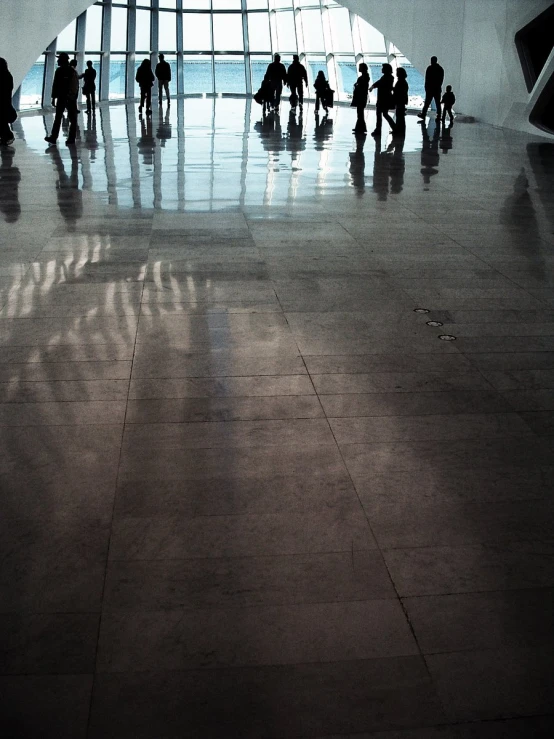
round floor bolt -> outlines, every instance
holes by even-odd
[[[438,327],[443,326],[443,323],[439,321],[430,321],[426,322],[426,325],[433,327]]]
[[[439,335],[438,339],[445,341],[452,341],[456,340],[456,337],[452,335],[444,334],[446,335]]]
[[[419,308],[415,308],[413,312],[420,314],[425,314],[430,312],[430,310],[429,309]]]

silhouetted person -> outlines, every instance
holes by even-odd
[[[318,114],[320,103],[327,115],[328,111],[328,99],[331,92],[330,87],[323,70],[319,70],[319,71],[314,82],[314,88],[316,93],[315,102],[315,113]]]
[[[76,58],[73,58],[69,63],[72,68],[77,76],[78,79],[80,79],[80,75],[78,73],[77,69],[78,63]],[[79,93],[77,93],[77,111],[78,115],[80,113],[80,109],[78,108],[79,100]]]
[[[93,112],[95,112],[96,102],[95,94],[96,90],[96,79],[97,73],[93,66],[92,60],[86,61],[86,69],[80,78],[84,80],[82,91],[86,98],[86,106],[87,104],[86,112],[88,116]]]
[[[158,95],[159,105],[162,105],[163,96],[163,92],[165,89],[168,105],[170,105],[170,98],[169,83],[172,78],[171,68],[170,64],[166,61],[163,53],[158,54],[159,61],[155,69],[155,75],[158,81]]]
[[[394,134],[395,131],[395,124],[388,112],[393,106],[393,90],[394,80],[392,67],[389,63],[382,64],[382,77],[371,86],[369,90],[377,89],[376,120],[376,127],[371,136],[377,137],[381,135],[382,123],[383,116],[387,121]]]
[[[429,136],[427,128],[424,124],[422,128],[423,144],[421,154],[421,172],[425,186],[431,183],[431,177],[438,174],[438,167],[440,159],[439,146],[440,129],[439,125],[435,125],[432,140]]]
[[[140,98],[139,113],[142,113],[143,108],[146,104],[146,115],[150,115],[152,113],[151,106],[151,93],[155,78],[151,67],[151,63],[149,59],[144,59],[137,70],[135,79],[140,88]]]
[[[19,167],[13,165],[15,151],[13,148],[1,147],[0,152],[1,161],[0,164],[0,208],[7,223],[14,223],[19,219],[21,212],[21,206],[19,200],[19,185],[21,178]]]
[[[444,123],[448,113],[450,121],[450,125],[452,125],[454,121],[453,111],[452,109],[456,99],[452,89],[452,85],[447,85],[446,90],[442,98],[441,102],[442,106],[442,122]]]
[[[364,151],[365,137],[358,137],[356,140],[356,151],[349,154],[350,162],[349,170],[351,179],[351,185],[355,188],[357,196],[361,196],[365,190],[365,156]]]
[[[12,104],[13,86],[13,78],[8,67],[7,62],[4,58],[0,58],[0,144],[7,145],[11,145],[14,141],[14,136],[11,127],[17,116]]]
[[[291,106],[296,108],[296,104],[293,105],[294,97],[295,95],[301,108],[303,106],[303,87],[304,83],[308,88],[308,78],[306,69],[304,65],[300,63],[299,56],[295,54],[293,57],[293,61],[287,71],[287,79],[291,94]]]
[[[424,120],[428,110],[433,100],[435,101],[437,121],[441,118],[441,98],[442,86],[444,78],[444,69],[438,63],[437,56],[432,56],[430,65],[426,68],[425,79],[425,100],[422,112],[418,114],[418,117]]]
[[[51,154],[58,173],[58,180],[56,183],[56,190],[59,210],[66,223],[68,231],[75,231],[77,220],[82,217],[83,213],[82,191],[79,187],[78,168],[78,158],[75,150],[71,157],[71,172],[69,176],[66,173],[63,161],[58,149],[51,149]]]
[[[55,72],[52,89],[52,104],[56,109],[54,123],[50,135],[45,137],[46,141],[53,144],[57,142],[64,113],[67,109],[69,121],[69,131],[66,145],[74,145],[77,128],[77,100],[79,89],[79,83],[78,76],[74,68],[70,66],[68,53],[63,52],[58,55],[58,67]]]
[[[408,94],[409,88],[407,80],[407,71],[400,66],[397,70],[397,81],[393,90],[393,99],[396,115],[394,134],[403,138],[406,133],[406,108],[408,104]]]
[[[357,112],[357,121],[354,129],[354,133],[363,135],[367,133],[367,129],[364,114],[367,103],[369,90],[370,78],[367,64],[362,62],[359,66],[360,75],[354,85],[351,106],[356,108]]]
[[[266,72],[266,76],[271,84],[272,88],[272,105],[275,111],[278,111],[283,85],[287,83],[287,74],[285,66],[280,62],[281,58],[279,54],[274,54],[274,61],[268,65]]]

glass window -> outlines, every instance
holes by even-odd
[[[101,51],[102,33],[102,21],[103,7],[94,5],[87,10],[86,23],[85,46],[85,51]]]
[[[353,43],[349,12],[346,8],[333,8],[328,11],[330,21],[333,44],[333,50],[336,52],[353,52]]]
[[[146,10],[136,10],[136,43],[135,47],[137,51],[145,52],[149,52],[151,48],[150,31],[151,12]]]
[[[175,9],[177,4],[175,0],[159,0],[159,7],[162,8]]]
[[[45,61],[44,55],[40,56],[25,77],[21,85],[20,96],[20,105],[21,109],[41,107],[42,101],[44,83]]]
[[[269,24],[269,19],[267,13],[248,13],[248,27],[250,51],[260,51],[271,52],[271,46]]]
[[[363,52],[370,53],[385,53],[385,43],[383,34],[376,29],[364,20],[358,17],[358,22]]]
[[[112,7],[111,34],[111,51],[127,51],[127,8]]]
[[[189,51],[207,51],[212,49],[211,36],[210,14],[183,14],[183,37],[184,50]]]
[[[110,59],[109,90],[109,99],[121,99],[125,98],[126,55],[121,54],[111,54]]]
[[[195,56],[184,56],[183,68],[184,88],[185,94],[196,93],[209,93],[213,92],[212,64],[212,55],[197,55]]]
[[[159,17],[159,36],[158,49],[164,51],[172,51],[176,49],[176,13],[164,12],[160,12]]]
[[[210,5],[210,0],[183,0],[182,7],[183,5],[183,10],[192,9],[205,9],[209,10],[211,6]]]
[[[302,26],[304,42],[304,51],[309,52],[320,52],[325,49],[322,26],[321,13],[320,9],[307,9],[301,11]]]
[[[246,0],[247,10],[258,9],[268,9],[268,0]]]
[[[215,56],[215,91],[239,94],[243,94],[246,92],[245,69],[245,65],[244,56]]]
[[[273,0],[273,5],[276,9],[281,8],[291,8],[293,4],[292,0]]]
[[[241,0],[212,0],[214,10],[241,10]]]
[[[255,93],[260,88],[268,65],[271,61],[271,56],[265,57],[253,57],[251,61],[252,88]]]
[[[344,100],[351,99],[353,88],[358,76],[356,65],[354,56],[349,59],[344,59],[336,58],[335,61],[337,74],[338,96],[340,100]]]
[[[71,51],[75,50],[76,42],[76,22],[74,19],[59,35],[57,41],[57,51]]]
[[[243,37],[242,14],[235,14],[221,13],[213,15],[214,43],[214,51],[229,51],[242,50],[244,47]]]
[[[297,48],[296,43],[296,37],[293,11],[284,11],[275,14],[276,16],[277,29],[278,51],[292,51],[296,52]]]

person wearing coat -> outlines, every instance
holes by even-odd
[[[13,133],[10,125],[15,119],[15,111],[12,104],[13,86],[13,78],[9,70],[7,62],[4,58],[0,58],[0,144],[9,145],[13,143],[14,139]]]
[[[357,134],[367,134],[367,129],[364,114],[368,99],[369,86],[370,82],[370,78],[367,64],[362,62],[359,66],[360,75],[357,80],[354,86],[352,98],[351,107],[355,107],[357,111],[357,121],[353,131]]]
[[[96,79],[97,73],[93,66],[93,62],[89,60],[86,64],[87,68],[81,76],[80,74],[80,79],[84,79],[84,82],[82,90],[86,98],[87,109],[86,110],[87,115],[90,115],[95,110],[96,98],[95,100],[96,84]]]
[[[295,94],[301,109],[303,106],[303,87],[304,83],[308,88],[308,78],[306,69],[304,65],[300,63],[299,56],[295,54],[293,57],[293,62],[289,66],[287,72],[287,77],[288,83],[293,101]]]
[[[393,90],[393,102],[395,107],[396,115],[395,126],[394,133],[399,136],[404,137],[406,133],[406,108],[408,104],[408,94],[409,88],[407,80],[407,71],[403,68],[399,66],[396,73],[397,77],[397,81]]]
[[[287,72],[285,67],[281,62],[281,58],[279,54],[274,54],[274,61],[268,65],[265,76],[270,82],[272,86],[273,94],[272,104],[275,111],[278,112],[282,92],[283,84],[287,84]]]
[[[77,102],[79,90],[79,79],[76,71],[70,64],[69,55],[65,52],[61,52],[58,56],[58,66],[54,75],[51,97],[56,110],[54,122],[51,132],[45,139],[48,143],[56,144],[59,134],[64,113],[67,108],[69,122],[69,130],[66,145],[71,145],[75,144],[77,129],[77,119],[78,115]]]
[[[395,124],[388,112],[393,105],[393,90],[394,80],[392,67],[389,63],[382,64],[382,77],[378,80],[370,87],[370,91],[377,88],[376,121],[376,127],[372,134],[373,138],[381,135],[382,123],[383,116],[387,120],[393,133],[395,133]]]
[[[151,115],[151,99],[152,89],[155,79],[154,75],[152,71],[150,59],[144,59],[138,69],[135,78],[140,88],[140,98],[139,113],[141,113],[146,104],[146,115]]]

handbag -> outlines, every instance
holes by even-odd
[[[332,108],[334,107],[334,93],[335,91],[331,89],[326,90],[325,101],[327,107]]]

